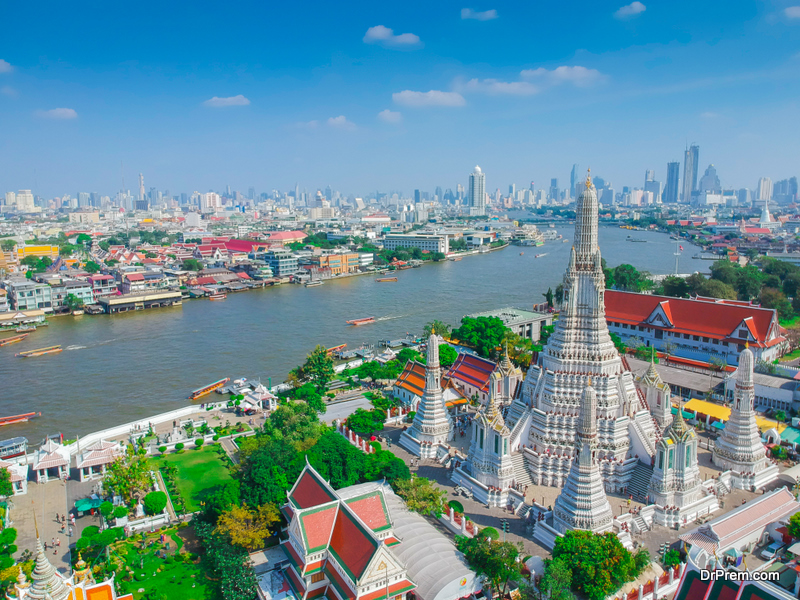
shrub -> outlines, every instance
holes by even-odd
[[[103,517],[107,519],[112,515],[114,508],[113,504],[109,501],[105,501],[100,505],[99,510]]]
[[[372,449],[376,452],[382,449],[381,445],[378,441],[374,441],[369,444]]]
[[[415,411],[411,411],[407,414],[406,421],[409,422],[413,422],[416,413]]]
[[[84,537],[88,538],[99,533],[99,527],[94,525],[90,525],[90,526],[85,527],[82,533],[82,537]]]
[[[167,497],[165,493],[160,491],[151,492],[146,495],[144,499],[144,507],[146,514],[153,515],[161,513],[165,508],[167,504]]]
[[[772,455],[779,460],[783,460],[787,458],[787,452],[785,448],[781,446],[774,446],[772,449]]]
[[[160,446],[156,449],[162,454],[166,452],[167,448],[166,446]]]
[[[185,445],[181,442],[176,444],[175,447],[176,452],[180,452],[184,449]]]
[[[489,538],[495,541],[499,541],[499,532],[495,528],[491,527],[486,527],[479,532],[479,536],[483,538]]]
[[[453,508],[454,512],[458,513],[462,513],[464,512],[464,508],[462,504],[458,501],[454,500],[448,502],[449,507]]]
[[[195,440],[195,444],[198,449],[203,445],[204,441],[202,438],[199,438]]]
[[[671,549],[665,553],[663,562],[665,566],[669,567],[673,567],[677,565],[681,562],[680,552],[675,549]]]
[[[117,506],[114,510],[114,517],[117,518],[123,518],[127,516],[128,514],[128,510],[126,506],[122,505],[121,506]]]
[[[217,434],[213,436],[212,440],[215,442],[219,441],[221,435]]]

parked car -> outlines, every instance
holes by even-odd
[[[760,552],[760,557],[766,560],[770,560],[776,557],[780,551],[784,549],[786,545],[780,542],[773,542],[763,550]]]

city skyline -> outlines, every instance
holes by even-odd
[[[789,2],[689,3],[592,3],[576,9],[554,6],[525,7],[501,1],[487,6],[409,4],[402,7],[371,6],[352,19],[321,3],[268,9],[249,4],[220,11],[174,6],[164,14],[145,2],[136,12],[97,17],[89,8],[52,6],[43,18],[24,5],[7,6],[8,23],[36,22],[40,30],[35,51],[25,41],[24,28],[10,28],[0,60],[0,127],[6,135],[0,149],[0,190],[30,189],[46,198],[83,189],[120,190],[123,177],[131,190],[140,171],[159,189],[179,190],[292,188],[298,180],[309,190],[330,186],[358,195],[374,189],[431,189],[466,182],[471,165],[480,164],[489,175],[487,190],[533,181],[542,189],[551,177],[568,182],[571,164],[588,166],[618,187],[640,185],[643,171],[655,170],[655,179],[665,183],[667,162],[682,160],[685,147],[695,142],[702,147],[698,171],[714,163],[724,188],[755,188],[761,176],[775,181],[795,175],[793,160],[800,146],[796,75],[800,70],[796,36],[800,23]],[[122,17],[126,23],[124,35],[105,35]],[[63,43],[65,30],[76,43]]]

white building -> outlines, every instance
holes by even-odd
[[[20,465],[14,462],[0,460],[0,470],[4,469],[8,471],[10,476],[10,482],[12,486],[14,496],[27,493],[28,465]]]
[[[469,211],[471,216],[484,216],[486,213],[486,203],[485,176],[480,167],[476,166],[474,170],[469,177]]]
[[[447,235],[429,234],[387,234],[384,239],[383,244],[385,249],[392,250],[415,247],[425,251],[432,252],[449,253],[449,239]]]
[[[34,204],[34,197],[31,190],[20,190],[16,195],[16,205],[18,212],[35,212],[36,208]]]
[[[757,201],[767,202],[772,199],[773,186],[771,178],[767,177],[763,177],[758,180],[757,195]]]

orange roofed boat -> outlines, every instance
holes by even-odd
[[[23,334],[9,337],[8,338],[0,339],[0,346],[4,346],[22,341],[30,335],[31,334],[27,333]]]
[[[368,317],[366,318],[356,319],[345,322],[350,325],[357,326],[374,323],[376,319],[373,317]]]
[[[60,345],[32,350],[19,353],[16,354],[16,357],[24,357],[22,358],[36,357],[48,354],[58,353],[62,351],[62,347]]]

